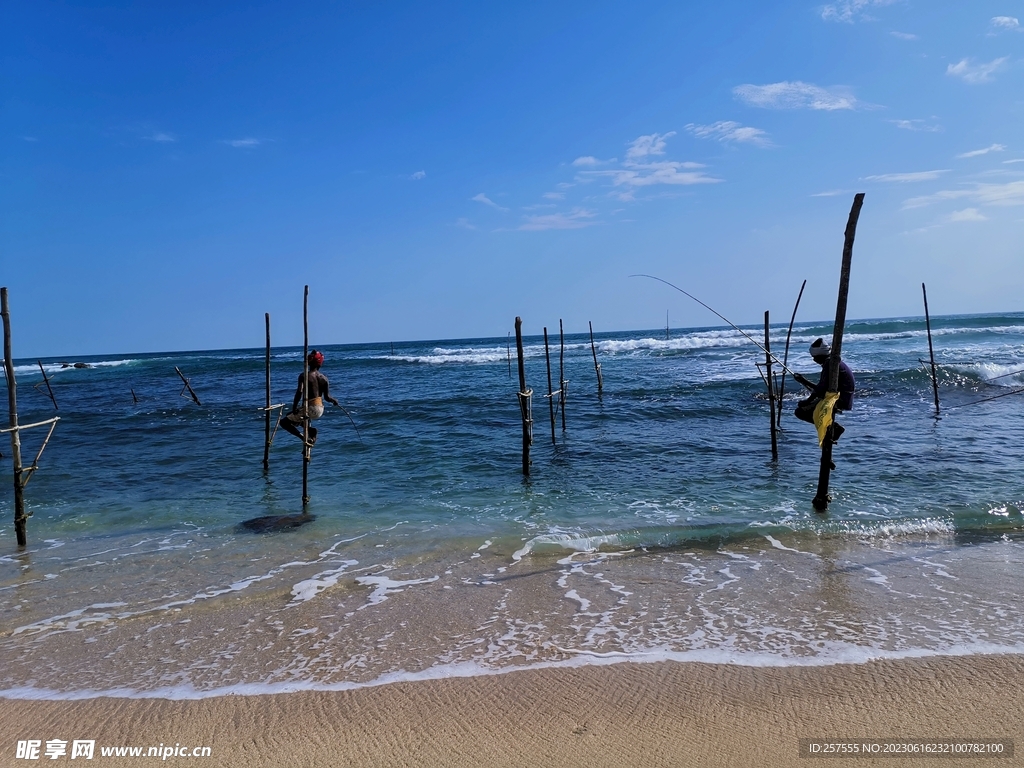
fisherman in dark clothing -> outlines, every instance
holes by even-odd
[[[320,418],[324,411],[323,399],[340,408],[340,403],[329,395],[329,383],[327,377],[319,371],[324,361],[324,354],[314,349],[307,355],[308,373],[306,384],[307,409],[309,421]],[[308,441],[298,427],[304,422],[303,410],[300,405],[303,394],[303,373],[298,375],[298,385],[294,397],[292,411],[281,420],[280,424],[288,432],[305,441],[310,446],[316,443],[317,429],[310,424]]]
[[[812,357],[822,368],[819,380],[816,385],[801,375],[795,373],[794,378],[801,384],[811,390],[810,396],[798,403],[795,414],[800,419],[813,424],[814,409],[825,396],[830,382],[830,346],[824,342],[822,338],[818,338],[810,346],[809,350]],[[852,410],[855,388],[855,381],[853,373],[847,364],[840,360],[838,381],[839,397],[834,408],[833,417],[842,411]],[[834,421],[830,432],[834,443],[846,429]]]

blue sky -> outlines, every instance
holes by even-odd
[[[921,315],[920,282],[924,282],[933,314],[1022,310],[1024,211],[1024,2],[873,0],[814,2],[306,3],[23,3],[2,0],[0,107],[0,283],[10,289],[17,357],[262,346],[265,311],[272,314],[275,344],[301,344],[302,285],[309,284],[313,344],[506,335],[521,314],[527,334],[565,322],[567,331],[659,328],[718,324],[716,317],[666,286],[627,276],[650,272],[682,286],[739,324],[788,319],[802,279],[809,281],[799,315],[806,320],[833,317],[843,233],[854,192],[867,193],[854,251],[849,317]]]

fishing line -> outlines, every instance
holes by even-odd
[[[1019,389],[997,395],[979,400],[952,406],[947,406],[947,410],[979,404],[1011,395],[1024,393],[1024,388]]]
[[[635,274],[628,277],[643,277],[655,280],[663,283],[671,287],[697,302],[723,320],[761,350],[769,356],[785,370],[795,376],[799,375],[791,369],[752,337],[721,314],[705,303],[691,294],[668,281],[658,277],[646,274]]]

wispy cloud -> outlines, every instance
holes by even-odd
[[[542,195],[543,199],[556,200],[560,200],[565,198],[565,192],[547,192]]]
[[[465,217],[461,217],[455,221],[455,225],[458,227],[469,230],[474,230],[478,229]]]
[[[821,9],[821,18],[828,21],[851,23],[857,20],[866,20],[872,18],[865,13],[867,8],[890,5],[898,0],[840,0],[840,2],[826,4]]]
[[[948,168],[941,170],[937,170],[918,172],[885,174],[875,175],[865,177],[865,180],[869,181],[893,183],[905,183],[927,181],[935,180],[943,174],[948,172]]]
[[[1024,162],[1024,158],[1019,158],[1015,159],[1012,159],[1003,161],[1004,164],[1011,164],[1020,163]]]
[[[627,150],[626,156],[627,162],[634,162],[643,159],[652,155],[663,155],[667,139],[677,134],[673,131],[665,134],[653,134],[640,136],[632,142]]]
[[[1020,24],[1018,19],[1014,17],[1004,16],[995,16],[990,21],[990,36],[1003,31],[1015,31],[1019,32],[1024,31]]]
[[[847,190],[837,189],[835,190],[831,190],[813,194],[812,193],[811,197],[832,197],[840,195],[846,193]]]
[[[963,189],[945,190],[929,195],[907,199],[902,208],[907,209],[920,208],[939,202],[962,199],[967,199],[983,205],[1002,206],[1024,205],[1024,181],[1015,181],[1002,184],[993,184],[977,183]]]
[[[975,157],[987,154],[991,152],[1000,152],[1006,149],[1005,145],[999,144],[993,144],[988,147],[963,153],[956,156],[958,159]]]
[[[762,147],[771,147],[772,143],[763,130],[751,127],[747,127],[733,121],[721,121],[708,125],[689,124],[684,127],[696,137],[714,139],[724,143],[734,142],[741,143],[749,143]]]
[[[581,156],[574,160],[572,164],[573,166],[580,167],[596,166],[600,164],[600,161],[596,158],[592,156]]]
[[[854,109],[858,102],[845,86],[836,86],[826,88],[799,81],[784,81],[778,83],[763,85],[744,84],[733,88],[734,96],[751,106],[774,109],[800,109],[829,110]]]
[[[523,231],[540,231],[556,229],[564,230],[569,229],[579,229],[596,224],[596,218],[597,214],[593,211],[579,207],[575,207],[569,213],[558,213],[526,216],[524,221],[518,228]]]
[[[262,144],[261,139],[251,138],[244,138],[242,139],[224,140],[224,143],[231,147],[240,148],[254,148]]]
[[[989,219],[979,212],[977,208],[967,208],[960,211],[955,211],[949,215],[947,220],[950,222],[967,222],[986,221]]]
[[[172,143],[177,141],[177,137],[172,134],[165,132],[156,132],[151,135],[144,137],[147,140],[159,143]]]
[[[420,170],[414,173],[409,177],[413,180],[420,180],[426,177],[427,173],[423,170]]]
[[[891,31],[890,35],[899,39],[910,41],[915,41],[919,39],[916,34],[900,32],[901,31]]]
[[[490,199],[484,193],[480,193],[471,198],[472,201],[479,202],[503,212],[507,212],[509,209],[499,205]]]
[[[888,120],[902,130],[930,132],[942,132],[941,126],[927,124],[923,119],[912,119],[908,120],[898,119]]]
[[[973,63],[970,58],[965,58],[956,64],[949,64],[945,74],[959,78],[970,84],[977,84],[991,81],[993,74],[1003,68],[1009,57],[1002,57],[987,63]]]

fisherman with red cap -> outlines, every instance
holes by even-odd
[[[323,399],[340,408],[340,403],[329,395],[329,383],[327,378],[320,370],[324,361],[324,355],[314,348],[307,356],[308,374],[306,380],[308,417],[310,421],[320,418],[324,412]],[[301,439],[306,439],[299,428],[303,423],[304,419],[303,409],[300,405],[303,394],[303,374],[300,373],[291,412],[281,420],[281,425],[285,430]],[[317,429],[310,424],[309,429],[309,439],[305,441],[311,446],[317,441]]]

